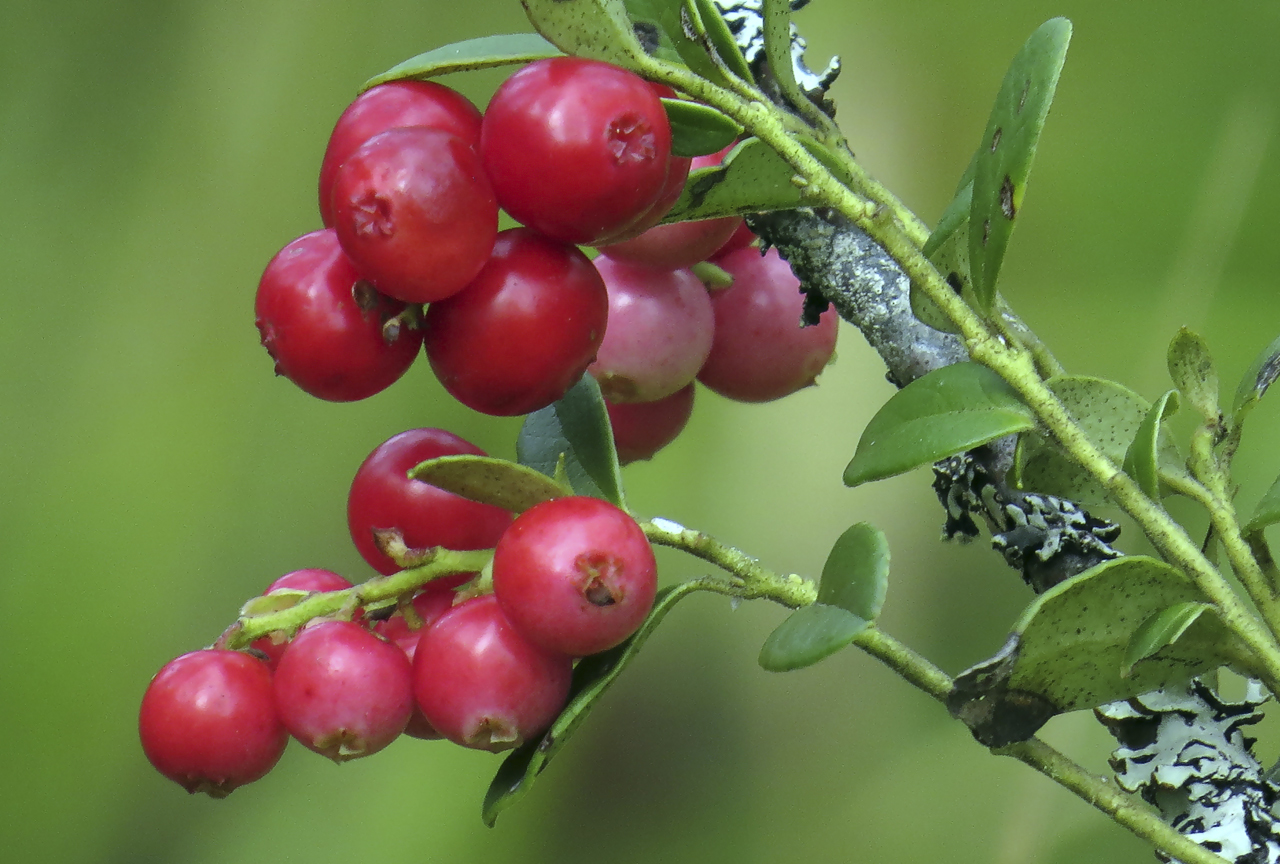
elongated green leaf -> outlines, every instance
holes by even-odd
[[[1276,479],[1258,504],[1243,530],[1245,534],[1252,534],[1280,521],[1280,478]]]
[[[452,43],[416,56],[367,81],[361,89],[367,89],[382,83],[398,80],[424,80],[443,74],[527,63],[535,60],[559,55],[563,53],[540,35],[523,33],[493,35]]]
[[[1007,383],[988,368],[972,363],[960,363],[930,372],[896,393],[873,418],[862,435],[853,458],[844,472],[844,481],[849,487],[895,475],[975,447],[1006,435],[1033,428],[1035,423],[1032,413]]]
[[[1125,472],[1132,477],[1147,496],[1155,500],[1160,499],[1160,477],[1158,463],[1158,444],[1164,420],[1177,411],[1179,406],[1179,391],[1171,390],[1164,393],[1148,411],[1139,426],[1134,439],[1127,450],[1123,466]]]
[[[1167,363],[1171,380],[1181,394],[1206,422],[1216,423],[1220,418],[1219,397],[1219,378],[1207,345],[1201,337],[1183,326],[1175,336],[1168,349]]]
[[[499,768],[486,794],[483,807],[483,820],[491,827],[500,813],[526,794],[542,770],[578,728],[603,694],[631,661],[668,612],[684,597],[702,588],[699,582],[693,581],[663,589],[658,593],[652,610],[637,632],[622,644],[605,652],[582,659],[575,668],[568,702],[565,708],[540,739],[530,741],[513,751]]]
[[[696,9],[709,39],[714,49],[729,70],[738,77],[747,82],[753,82],[751,69],[718,7],[710,0],[695,0]]]
[[[1201,602],[1182,602],[1166,608],[1147,618],[1133,634],[1126,648],[1121,670],[1121,677],[1127,677],[1138,662],[1152,656],[1165,647],[1176,642],[1204,612],[1212,608],[1209,604]]]
[[[520,0],[531,23],[540,34],[563,51],[576,56],[607,61],[628,68],[644,54],[622,0]]]
[[[1066,18],[1054,18],[1039,27],[1029,38],[1010,65],[994,104],[977,158],[970,214],[969,255],[975,294],[983,310],[990,310],[994,299],[998,274],[1017,215],[1022,206],[1028,179],[1042,129],[1052,101],[1071,35],[1071,24]]]
[[[651,53],[664,59],[685,65],[701,77],[718,84],[725,84],[724,73],[716,65],[709,54],[707,46],[692,38],[686,30],[682,16],[691,14],[683,8],[685,0],[623,0],[625,7],[639,34],[643,45],[656,48]]]
[[[940,225],[925,246],[933,248],[927,254],[931,262],[955,292],[972,308],[975,304],[968,255],[968,223],[966,212],[964,218],[947,226]],[[912,281],[909,296],[913,314],[924,324],[942,332],[957,333],[958,329],[926,293],[917,282]],[[963,201],[967,210],[968,197],[972,190],[971,184],[963,190],[957,201]],[[940,238],[935,245],[935,238]]]
[[[888,543],[882,531],[868,523],[858,523],[846,530],[835,543],[824,565],[818,591],[817,603],[842,608],[870,622],[878,617],[886,596],[890,556]]]
[[[702,156],[717,152],[733,142],[742,133],[742,128],[734,121],[711,107],[697,103],[683,100],[663,98],[662,102],[671,126],[673,155],[684,157]]]
[[[607,412],[598,386],[589,372],[557,402],[527,416],[517,439],[517,456],[520,463],[551,477],[557,477],[558,466],[577,494],[600,497],[626,509],[620,470]]]
[[[1239,421],[1266,392],[1280,374],[1280,337],[1276,338],[1252,363],[1242,378],[1237,388],[1231,412]]]
[[[495,457],[467,455],[453,455],[427,460],[410,470],[409,477],[424,482],[465,498],[519,513],[546,500],[573,494],[573,490],[565,487],[546,475],[532,468]]]
[[[870,625],[868,621],[843,608],[817,603],[796,610],[777,627],[765,641],[758,658],[759,665],[767,671],[779,672],[796,670],[814,664],[847,646]]]
[[[800,188],[792,182],[795,171],[771,149],[757,138],[748,138],[727,154],[720,166],[704,168],[691,172],[681,196],[665,218],[665,223],[697,220],[748,213],[797,208],[803,202]]]

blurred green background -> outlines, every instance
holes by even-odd
[[[371,574],[350,546],[343,518],[347,483],[367,451],[413,425],[445,426],[499,455],[512,456],[517,421],[480,417],[450,401],[421,363],[391,390],[358,405],[321,404],[274,377],[252,323],[252,294],[263,265],[283,243],[318,226],[314,180],[331,124],[364,79],[422,50],[483,33],[528,30],[516,1],[312,3],[289,0],[62,2],[6,0],[0,8],[0,261],[5,287],[0,323],[0,719],[6,744],[0,783],[0,847],[8,860],[54,862],[791,861],[1053,862],[1149,860],[1143,844],[1027,768],[986,754],[941,708],[853,650],[806,671],[772,676],[755,666],[756,650],[783,610],[696,596],[675,614],[530,796],[488,831],[478,814],[497,757],[408,739],[368,761],[336,767],[294,745],[271,776],[221,802],[188,796],[149,768],[136,741],[136,705],[152,673],[174,655],[210,643],[244,601],[285,570],[321,565],[361,580]],[[1276,145],[1280,10],[1274,2],[817,2],[798,17],[815,67],[839,52],[846,68],[834,93],[851,145],[871,170],[928,220],[937,219],[979,136],[1005,66],[1030,30],[1054,14],[1074,19],[1075,38],[1001,283],[1006,294],[1074,372],[1120,377],[1150,398],[1164,390],[1163,347],[1181,323],[1206,336],[1229,383],[1279,330],[1280,149]],[[1030,594],[985,546],[945,547],[926,471],[850,492],[839,478],[864,423],[892,390],[857,332],[848,329],[822,385],[770,406],[734,405],[703,391],[688,432],[654,462],[626,469],[634,507],[711,531],[782,570],[816,575],[832,540],[850,523],[870,518],[886,529],[896,556],[884,626],[953,673],[993,652]],[[1239,460],[1242,508],[1250,508],[1276,474],[1276,406],[1263,403]],[[1045,736],[1100,770],[1110,742],[1087,714],[1053,720]],[[482,106],[501,75],[484,73],[450,81]],[[700,573],[696,565],[665,555],[664,580]]]

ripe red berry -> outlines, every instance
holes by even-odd
[[[405,311],[407,305],[383,296],[361,278],[341,248],[332,229],[307,234],[289,243],[269,262],[258,287],[255,303],[256,322],[262,343],[275,362],[275,370],[312,395],[331,401],[357,401],[381,391],[401,377],[414,360],[421,342],[421,331],[401,320],[391,320]]]
[[[500,233],[491,258],[474,282],[456,296],[429,306],[424,321],[424,346],[432,368],[447,391],[465,405],[486,414],[507,416],[532,412],[556,401],[578,380],[594,358],[605,333],[609,302],[603,281],[589,259],[574,246],[547,238],[529,229],[517,228]]]
[[[214,797],[224,797],[236,788],[264,776],[277,763],[289,739],[273,704],[271,671],[261,661],[241,652],[209,649],[187,653],[166,664],[152,680],[142,700],[139,718],[139,733],[145,754],[158,771],[193,793],[204,792]]]
[[[664,398],[692,382],[709,355],[713,339],[714,313],[705,285],[690,270],[660,270],[616,261],[602,254],[594,262],[607,287],[609,304],[608,321],[604,338],[588,371],[597,379],[605,399],[616,402],[646,402]]]
[[[361,273],[385,294],[410,303],[431,303],[456,293],[475,277],[489,256],[497,230],[497,204],[476,152],[462,139],[447,132],[421,127],[391,129],[368,140],[344,161],[335,173],[332,195],[333,219],[340,243]]]
[[[409,430],[392,437],[373,451],[360,466],[353,480],[348,499],[348,525],[357,550],[374,569],[383,574],[394,573],[400,568],[378,548],[373,535],[376,530],[398,530],[407,546],[416,549],[441,546],[449,549],[468,550],[492,548],[511,521],[511,513],[496,507],[468,500],[421,481],[408,479],[407,472],[422,461],[448,455],[485,455],[484,451],[452,433],[439,429],[423,428]]]
[[[324,569],[303,569],[285,574],[270,584],[263,593],[264,597],[278,590],[288,590],[309,592],[322,592],[342,590],[352,587],[352,583],[340,575]],[[283,638],[283,632],[257,638],[250,646],[266,655],[269,668],[275,669],[288,644]]]
[[[712,256],[712,260],[716,260],[733,252],[752,245],[758,238],[743,222],[736,231]]]
[[[454,742],[472,748],[498,751],[516,747],[542,732],[557,716],[567,700],[572,671],[572,660],[532,645],[508,622],[492,594],[467,601],[444,614],[420,639],[414,663],[415,698],[426,719],[435,729]]]
[[[432,582],[429,586],[414,597],[411,605],[421,622],[421,627],[413,629],[402,614],[398,613],[376,625],[375,631],[385,639],[397,645],[412,665],[421,635],[452,607],[454,598],[453,588],[470,578],[472,574],[462,574],[457,577],[447,577]],[[433,740],[443,737],[426,719],[415,703],[413,713],[404,730],[404,734],[418,739]]]
[[[319,178],[319,205],[324,226],[333,226],[331,199],[333,180],[339,166],[367,140],[391,128],[420,126],[442,130],[454,134],[475,148],[479,146],[481,115],[478,109],[462,94],[435,82],[411,81],[395,81],[376,86],[362,93],[343,111],[332,132],[322,162]]]
[[[605,401],[620,464],[625,465],[638,460],[647,460],[677,437],[687,423],[693,408],[695,387],[692,383],[673,394],[657,401],[621,404]]]
[[[763,257],[755,248],[744,248],[717,259],[717,264],[735,277],[733,285],[711,295],[715,316],[715,338],[711,352],[697,380],[728,398],[749,402],[762,402],[780,398],[811,384],[833,356],[839,319],[832,308],[823,313],[817,326],[800,327],[803,300],[799,281],[774,248]]]
[[[324,621],[307,627],[293,639],[280,661],[274,679],[275,701],[280,718],[291,734],[305,746],[338,762],[369,755],[382,749],[402,733],[412,713],[412,667],[400,648],[379,638],[352,621]]]
[[[544,502],[520,514],[498,543],[493,562],[494,594],[511,623],[528,639],[546,650],[578,657],[597,653],[619,644],[636,631],[651,609],[656,591],[656,564],[653,552],[641,528],[626,512],[599,498],[571,496]]]
[[[603,62],[572,57],[556,57],[533,62],[512,75],[496,90],[483,119],[480,151],[500,204],[514,219],[549,236],[571,243],[592,244],[619,233],[647,212],[657,200],[667,178],[670,155],[670,127],[659,97],[641,77]]]

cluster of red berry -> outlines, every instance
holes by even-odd
[[[292,241],[269,263],[257,291],[256,316],[262,340],[281,373],[315,396],[336,401],[360,400],[387,387],[408,370],[421,344],[437,377],[454,397],[475,410],[494,415],[522,415],[555,402],[589,368],[608,402],[623,462],[648,457],[679,434],[691,412],[695,377],[725,396],[746,401],[774,400],[812,382],[834,352],[837,317],[829,311],[816,327],[800,328],[800,285],[776,253],[745,250],[755,239],[739,217],[657,226],[682,193],[690,170],[718,164],[727,151],[693,159],[671,155],[672,132],[661,99],[675,93],[606,63],[562,56],[525,65],[498,89],[483,116],[463,95],[433,82],[397,81],[371,88],[349,105],[333,131],[320,171],[320,211],[326,228]],[[710,293],[689,267],[712,259],[735,279],[732,287]],[[497,232],[499,206],[525,227]],[[578,246],[599,248],[594,263]]]
[[[359,468],[349,495],[348,520],[357,548],[375,570],[388,575],[400,568],[373,539],[394,535],[398,547],[493,549],[492,592],[456,602],[455,590],[477,574],[462,574],[434,579],[385,616],[355,608],[347,620],[315,619],[293,637],[281,631],[255,640],[250,653],[216,648],[191,652],[170,662],[153,679],[141,703],[140,734],[145,752],[158,771],[189,789],[221,796],[266,774],[280,757],[290,734],[307,747],[337,761],[371,755],[404,733],[419,738],[446,738],[464,746],[497,751],[515,747],[541,733],[561,711],[568,696],[574,659],[615,647],[635,632],[651,609],[656,591],[656,564],[645,534],[627,513],[601,499],[573,496],[545,501],[515,517],[499,508],[467,500],[406,476],[410,467],[439,456],[484,454],[465,440],[439,429],[416,429],[399,434],[378,447]],[[311,592],[350,590],[352,583],[327,570],[300,570],[277,579],[264,593],[294,600]]]

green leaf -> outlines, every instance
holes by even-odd
[[[1252,534],[1280,521],[1280,478],[1278,478],[1266,492],[1243,529],[1244,535]]]
[[[773,631],[762,646],[758,660],[760,666],[768,671],[777,672],[790,671],[810,666],[844,648],[869,626],[870,622],[843,608],[816,603],[796,610]]]
[[[1280,374],[1280,337],[1276,338],[1252,363],[1239,383],[1233,403],[1232,413],[1238,422],[1266,392]]]
[[[710,0],[695,0],[696,9],[713,48],[730,71],[738,77],[747,82],[754,82],[751,69],[718,7]]]
[[[1006,382],[989,369],[974,363],[960,363],[931,371],[896,393],[871,420],[861,437],[854,456],[844,472],[844,484],[852,486],[892,476],[975,447],[1006,435],[1030,429],[1035,425],[1033,414]]]
[[[710,106],[684,100],[663,98],[662,102],[671,126],[673,155],[683,157],[694,157],[715,153],[733,142],[742,133],[742,128],[734,121]]]
[[[1052,101],[1072,32],[1071,23],[1066,18],[1054,18],[1039,27],[1029,38],[1010,65],[994,104],[977,157],[970,214],[969,253],[974,289],[981,309],[990,310],[994,301],[997,278],[1016,217],[1022,206],[1027,182],[1042,129]]]
[[[1212,608],[1207,602],[1181,602],[1164,609],[1147,618],[1133,634],[1126,648],[1121,670],[1121,678],[1127,678],[1138,662],[1152,656],[1165,647],[1178,641],[1203,612]]]
[[[561,55],[561,51],[538,34],[521,33],[493,35],[452,43],[418,55],[397,65],[366,82],[361,89],[368,89],[379,84],[399,80],[424,80],[443,74],[527,63],[535,60]]]
[[[530,21],[536,30],[552,43],[566,53],[581,57],[606,61],[631,69],[639,59],[643,59],[644,52],[628,17],[627,8],[621,0],[520,0]]]
[[[485,796],[483,808],[483,821],[492,828],[500,813],[526,794],[540,773],[582,723],[602,695],[631,661],[667,613],[684,597],[703,587],[699,581],[691,581],[660,590],[650,613],[635,634],[615,648],[580,660],[574,671],[569,699],[565,708],[540,739],[530,741],[513,751],[499,768]]]
[[[408,472],[408,476],[468,499],[519,513],[544,501],[573,494],[573,490],[565,487],[546,475],[532,468],[505,460],[492,457],[469,455],[451,455],[424,461]]]
[[[557,466],[563,457],[563,471],[576,493],[605,499],[625,509],[620,470],[607,412],[598,386],[589,372],[585,374],[557,403],[527,415],[517,440],[517,455],[519,463],[533,468],[549,477],[557,477]]]
[[[684,0],[622,0],[644,46],[654,46],[653,55],[668,61],[684,65],[701,77],[718,84],[727,83],[724,74],[709,55],[707,47],[692,39],[686,31],[682,21],[682,14],[690,14],[683,10]]]
[[[846,530],[835,543],[824,565],[818,590],[817,603],[843,608],[870,623],[878,617],[886,596],[890,556],[887,540],[882,531],[868,523],[858,523]]]
[[[792,182],[795,172],[778,154],[757,138],[748,138],[735,147],[724,159],[720,165],[696,170],[690,173],[682,195],[664,219],[664,223],[691,221],[750,213],[792,209],[802,205],[801,189]]]
[[[1215,423],[1220,419],[1218,375],[1207,345],[1199,335],[1183,326],[1175,336],[1168,349],[1167,361],[1170,378],[1181,394],[1206,422]]]
[[[1123,468],[1137,483],[1146,495],[1154,500],[1160,500],[1160,475],[1158,463],[1158,445],[1164,421],[1179,409],[1179,391],[1171,390],[1164,393],[1148,411],[1141,422],[1133,440],[1126,452]]]
[[[973,292],[968,253],[968,227],[967,213],[957,221],[948,212],[943,218],[949,222],[945,225],[941,222],[926,244],[926,256],[951,287],[972,308],[977,301]],[[933,329],[948,333],[959,333],[954,324],[924,291],[916,281],[911,282],[909,297],[913,313],[917,319]],[[971,185],[964,188],[956,201],[964,203],[966,210],[972,189]]]

